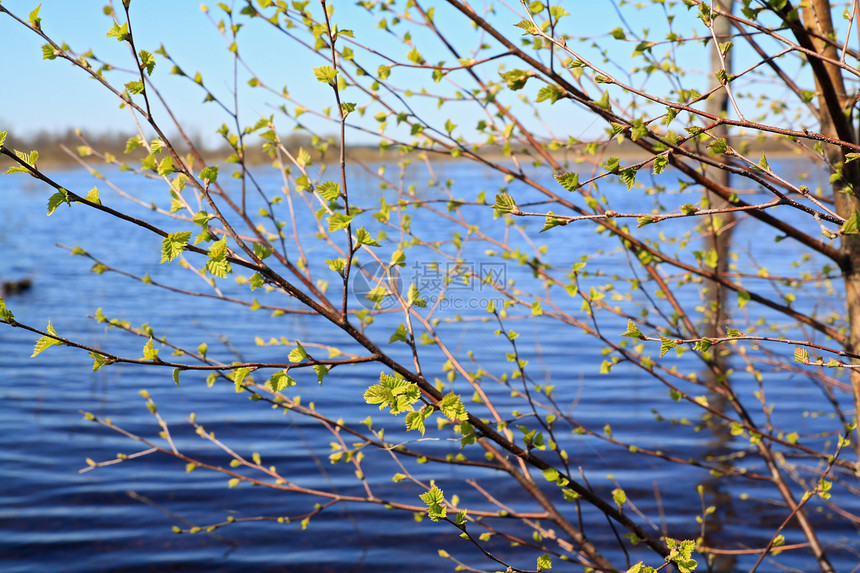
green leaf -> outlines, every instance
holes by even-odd
[[[206,264],[206,270],[212,275],[217,277],[224,278],[232,271],[231,265],[227,260],[227,250],[226,237],[223,237],[222,239],[212,244],[209,250],[208,257]]]
[[[417,65],[423,65],[426,61],[417,49],[418,48],[413,47],[407,55],[408,60],[413,63]]]
[[[545,552],[543,555],[537,558],[537,567],[538,571],[550,569],[552,568],[552,564],[550,556]]]
[[[60,205],[64,203],[71,206],[71,202],[67,190],[63,188],[61,188],[49,198],[47,215],[50,216],[56,209]]]
[[[330,66],[323,66],[318,68],[314,68],[313,71],[318,81],[331,85],[335,85],[336,80],[338,73],[335,69]]]
[[[495,203],[493,207],[498,214],[503,214],[508,213],[519,212],[519,211],[513,198],[506,193],[501,194],[497,194]]]
[[[438,406],[443,415],[445,415],[450,421],[464,421],[468,419],[468,414],[463,404],[460,396],[451,392],[446,395],[438,402]]]
[[[356,237],[358,245],[365,245],[378,247],[381,246],[380,243],[373,239],[370,235],[364,228],[365,227],[360,227],[356,232]]]
[[[87,194],[84,199],[89,202],[94,204],[101,205],[101,201],[100,201],[98,189],[94,186]]]
[[[410,412],[406,415],[405,420],[407,431],[419,430],[423,437],[425,433],[426,428],[425,425],[425,420],[435,411],[433,407],[426,406],[417,411]]]
[[[350,216],[337,212],[332,214],[329,218],[329,232],[333,232],[338,230],[345,229],[349,226],[353,218],[354,217]]]
[[[600,99],[594,102],[597,107],[604,110],[611,110],[611,104],[609,99],[609,95],[608,91],[603,93]]]
[[[89,356],[93,358],[94,362],[93,367],[94,372],[99,370],[103,366],[108,363],[107,358],[101,354],[93,351],[89,353]]]
[[[750,301],[751,296],[749,292],[740,290],[742,291],[738,291],[738,308],[743,309],[745,305]]]
[[[632,188],[635,183],[636,176],[638,170],[635,168],[629,168],[619,173],[619,178],[624,182],[627,187],[628,192]]]
[[[560,88],[554,85],[547,85],[539,90],[536,100],[538,102],[549,100],[551,104],[553,104],[564,96],[565,92]]]
[[[32,353],[31,358],[36,356],[49,347],[56,345],[65,345],[66,343],[56,339],[58,336],[49,318],[49,321],[46,330],[50,336],[46,335],[39,338],[34,348],[34,352]]]
[[[535,75],[534,72],[515,69],[508,72],[505,72],[500,74],[502,78],[506,83],[509,88],[515,91],[523,88],[529,78]]]
[[[236,388],[236,392],[242,392],[245,388],[241,383],[250,372],[251,371],[244,367],[241,368],[237,368],[233,374],[233,384]]]
[[[169,175],[175,171],[173,159],[171,156],[165,156],[158,165],[157,170],[158,175],[163,176]]]
[[[570,172],[558,172],[554,176],[558,183],[567,191],[574,191],[580,187],[578,174]]]
[[[35,9],[31,11],[27,20],[32,26],[36,28],[40,28],[41,19],[38,15],[41,7],[41,2]]]
[[[151,76],[152,73],[156,65],[155,57],[149,52],[145,50],[141,50],[139,53],[140,63],[141,67],[146,70],[147,75]]]
[[[289,387],[295,386],[298,383],[289,375],[287,370],[282,370],[273,374],[271,378],[265,384],[266,388],[273,392],[279,392]],[[238,393],[240,387],[236,381],[237,386],[236,388]],[[239,372],[237,372],[238,377]]]
[[[795,346],[794,353],[794,361],[806,364],[810,363],[809,362],[809,356],[808,351],[804,348],[799,346]]]
[[[321,364],[316,364],[311,367],[316,373],[318,379],[318,383],[322,386],[324,378],[328,373],[328,366]]]
[[[128,23],[125,23],[121,26],[116,23],[115,22],[111,29],[107,32],[106,37],[115,37],[119,41],[125,41],[128,37]]]
[[[710,142],[708,146],[709,149],[716,154],[725,154],[728,150],[728,146],[726,138],[717,138]]]
[[[340,184],[330,181],[325,181],[316,186],[317,191],[327,202],[335,202],[340,196]]]
[[[272,253],[272,249],[263,245],[259,243],[254,243],[253,247],[254,255],[263,260],[269,257]]]
[[[627,500],[626,495],[623,489],[620,488],[612,489],[613,499],[620,510]]]
[[[341,258],[337,259],[327,260],[325,261],[331,270],[338,273],[342,274],[344,269],[346,265],[346,260]]]
[[[633,321],[629,319],[628,321],[627,330],[620,336],[630,337],[640,339],[645,339],[645,337],[642,333],[638,327]]]
[[[217,179],[219,171],[219,166],[210,166],[205,168],[201,171],[199,175],[200,179],[204,181],[204,185],[209,185],[215,183]]]
[[[14,320],[14,314],[7,309],[5,301],[0,297],[0,318],[6,321],[10,321]]]
[[[402,249],[397,249],[392,253],[390,261],[390,265],[395,266],[401,266],[401,267],[405,266],[406,256]]]
[[[297,363],[303,360],[308,357],[308,354],[300,342],[296,339],[296,348],[291,351],[288,356],[289,361],[293,363]]]
[[[409,304],[416,307],[425,308],[427,305],[426,299],[420,298],[420,293],[417,287],[412,283],[409,288],[407,296],[407,300]]]
[[[691,558],[692,553],[695,548],[695,542],[691,540],[686,540],[678,544],[676,540],[667,537],[666,541],[671,553],[665,560],[670,563],[674,563],[680,573],[691,573],[697,568],[697,561]]]
[[[663,172],[667,166],[669,161],[668,156],[664,155],[659,156],[655,157],[653,165],[653,174],[659,174]]]
[[[568,221],[563,221],[556,217],[553,211],[548,211],[546,217],[545,222],[540,232],[543,232],[558,226],[564,226],[568,224]]]
[[[42,45],[41,49],[42,49],[43,60],[53,60],[57,58],[57,54],[54,48],[51,44],[47,43],[47,44]]]
[[[428,516],[433,521],[437,521],[444,518],[446,515],[446,509],[443,505],[445,502],[443,492],[434,484],[431,489],[419,496],[421,499],[428,506]]]
[[[414,411],[413,404],[420,400],[420,391],[417,385],[406,380],[381,373],[380,383],[370,386],[363,396],[367,404],[379,404],[379,409],[389,408],[391,414]]]
[[[398,341],[408,341],[408,332],[404,324],[400,323],[395,332],[391,336],[388,343],[392,343]]]
[[[192,231],[171,233],[162,240],[162,255],[160,263],[169,262],[176,258],[181,253],[188,242],[192,234]]]
[[[39,154],[37,151],[32,151],[27,153],[15,150],[15,155],[26,165],[35,170]],[[22,165],[16,163],[6,170],[5,174],[10,174],[19,172],[26,173],[30,173],[30,169]]]
[[[131,137],[127,140],[124,153],[129,153],[138,147],[144,144],[144,143],[140,135],[135,136]]]
[[[148,341],[145,345],[143,351],[143,359],[148,360],[157,361],[159,350],[153,347],[153,339],[151,336]]]
[[[130,93],[135,94],[141,94],[144,90],[144,86],[143,82],[138,80],[139,81],[132,81],[125,84],[124,86]]]
[[[611,32],[610,30],[610,35],[615,39],[619,40],[623,40],[627,38],[623,29],[619,27],[614,28]]]
[[[663,357],[670,349],[675,348],[677,344],[676,340],[663,337],[662,335],[658,335],[661,341],[661,346],[660,350],[661,350],[660,356]]]
[[[860,213],[856,210],[852,210],[852,214],[850,216],[843,224],[841,230],[842,234],[849,235],[860,234]]]

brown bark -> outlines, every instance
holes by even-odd
[[[706,224],[710,227],[706,236],[706,246],[708,250],[715,250],[717,255],[717,265],[715,271],[720,275],[724,275],[728,269],[728,258],[735,217],[732,212],[722,214],[719,218],[713,216]],[[711,88],[719,86],[717,74],[722,68],[729,77],[732,72],[732,51],[728,51],[721,60],[718,44],[728,41],[731,33],[731,21],[727,18],[723,17],[713,20],[713,31],[717,41],[713,43],[710,56]],[[720,337],[719,328],[725,325],[728,317],[725,304],[726,292],[717,281],[707,281],[706,301],[711,310],[706,332],[707,337]],[[726,89],[721,89],[714,92],[706,102],[706,112],[715,115],[724,116],[728,109],[729,97]],[[705,177],[724,188],[729,187],[731,174],[727,170],[706,166]],[[709,190],[705,190],[705,197],[710,208],[724,208],[730,206],[728,201]],[[728,138],[728,126],[721,124],[714,127],[710,132],[716,137]],[[719,8],[728,13],[732,12],[734,0],[719,0]],[[724,370],[721,364],[716,364],[720,370]]]
[[[812,62],[819,102],[820,129],[823,134],[835,136],[852,143],[856,143],[856,134],[849,114],[844,113],[850,103],[841,71],[837,66],[821,62]],[[841,239],[841,254],[840,267],[843,273],[846,293],[846,310],[849,326],[847,352],[857,354],[860,350],[860,235],[843,235]],[[834,200],[838,215],[849,218],[854,210],[860,212],[860,169],[855,161],[843,166],[843,178],[833,184]],[[834,31],[829,0],[812,0],[802,11],[804,26],[823,36],[830,36]],[[806,36],[806,40],[816,52],[838,61],[840,55],[835,47],[811,36]],[[844,149],[834,145],[824,145],[824,152],[829,162],[836,167],[844,163]],[[851,381],[854,395],[855,417],[860,415],[860,371],[851,370]],[[860,458],[860,427],[855,437],[855,448]]]

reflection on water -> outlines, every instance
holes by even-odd
[[[245,454],[256,451],[299,484],[362,493],[350,467],[328,465],[330,434],[297,414],[284,415],[234,393],[232,386],[207,388],[203,376],[183,372],[178,389],[167,372],[125,367],[105,368],[94,374],[91,359],[84,353],[57,346],[30,360],[35,337],[16,329],[0,328],[0,484],[0,561],[4,572],[40,569],[69,571],[242,569],[344,571],[397,570],[420,554],[424,571],[450,571],[450,563],[434,556],[443,548],[470,564],[486,565],[449,527],[370,505],[341,504],[320,513],[304,532],[297,523],[249,522],[195,535],[175,535],[170,528],[216,523],[231,517],[294,515],[313,510],[314,499],[245,486],[228,489],[226,477],[199,470],[188,473],[178,461],[155,455],[81,474],[86,458],[103,460],[140,451],[139,445],[82,419],[81,410],[109,417],[129,430],[154,439],[159,432],[137,391],[147,387],[183,450],[219,466],[229,462],[220,452],[197,438],[185,419],[192,410],[204,426]],[[204,287],[176,265],[158,265],[160,242],[141,229],[120,225],[97,212],[62,206],[50,218],[44,216],[48,193],[22,178],[4,177],[0,186],[6,205],[0,228],[0,280],[32,279],[32,288],[6,300],[21,322],[43,326],[49,317],[60,334],[118,353],[139,354],[141,343],[82,318],[97,311],[168,333],[172,342],[194,346],[205,340],[218,359],[267,360],[284,348],[255,345],[254,338],[296,338],[336,344],[344,340],[337,331],[299,314],[275,319],[231,305],[143,288],[123,277],[86,272],[91,263],[55,247],[80,245],[108,264],[168,284],[195,289]],[[556,385],[556,400],[580,423],[598,429],[611,422],[614,435],[654,450],[669,450],[678,457],[725,456],[744,448],[726,430],[695,432],[677,420],[701,416],[697,409],[670,401],[666,389],[639,371],[619,363],[609,376],[598,374],[603,346],[574,332],[547,331],[541,319],[526,319],[515,324],[535,379]],[[581,463],[593,488],[606,492],[618,484],[655,525],[695,539],[700,533],[694,518],[702,512],[697,486],[704,483],[707,505],[716,505],[704,539],[713,545],[747,536],[750,547],[760,547],[787,513],[770,491],[746,480],[712,480],[707,473],[644,457],[631,458],[625,451],[570,433],[564,445],[576,469]],[[351,421],[379,413],[362,402],[361,393],[379,376],[378,366],[333,371],[322,390],[311,377],[299,379],[302,398]],[[447,316],[460,313],[470,320],[438,326],[457,352],[474,351],[477,360],[502,362],[510,347],[492,335],[493,327],[474,319],[485,316],[471,305],[493,295],[473,289],[453,294]],[[776,374],[767,396],[781,407],[772,414],[775,426],[788,426],[803,418],[805,434],[830,428],[828,420],[802,417],[803,412],[827,408],[826,399],[803,377]],[[390,480],[397,469],[385,452],[365,452],[367,478],[378,494],[415,503],[416,491]],[[569,226],[564,233],[545,233],[538,238],[564,267],[591,250],[592,228]],[[470,470],[413,465],[409,468],[420,480],[433,478],[477,507],[488,506],[485,499],[461,485]],[[849,570],[859,559],[856,531],[829,530],[826,515],[819,523],[839,570]],[[450,165],[451,175],[465,190],[496,190],[479,168]],[[503,479],[481,482],[497,497],[516,504],[520,491]],[[432,269],[420,254],[401,282],[432,279]],[[95,183],[83,172],[55,174],[70,189],[89,189]],[[627,269],[624,257],[599,258],[600,280]],[[486,383],[501,411],[520,406],[508,391]],[[492,271],[520,281],[531,281],[531,270],[511,263]],[[161,192],[116,172],[116,179],[145,198]],[[450,236],[450,230],[433,227],[416,216],[414,224],[426,239]],[[374,333],[391,332],[401,319],[382,314],[374,325]],[[727,557],[717,570],[750,568],[749,556]],[[428,350],[425,371],[441,377],[443,359]],[[171,221],[139,206],[131,211],[173,230]],[[474,215],[477,223],[502,232],[488,208]],[[786,263],[779,251],[758,250],[772,269]],[[739,371],[735,378],[745,397],[756,391],[750,377]],[[613,533],[601,525],[592,541],[613,548]],[[697,370],[697,362],[685,354],[675,362],[679,369]],[[804,571],[811,565],[803,558],[780,560]],[[300,230],[310,241],[315,230],[309,217]],[[839,500],[843,508],[860,512],[858,500]],[[377,192],[356,178],[354,193]],[[503,555],[517,552],[496,541],[491,548]],[[803,541],[794,529],[785,533],[787,544]],[[239,285],[224,284],[225,294],[244,292]],[[453,389],[469,397],[472,391],[462,382]],[[391,434],[397,436],[403,421],[392,420]],[[391,352],[409,363],[406,347]],[[676,419],[654,422],[666,409]],[[579,301],[560,299],[560,304],[579,308]]]

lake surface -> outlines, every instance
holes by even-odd
[[[228,383],[206,387],[205,376],[183,372],[178,388],[167,369],[114,366],[92,373],[92,359],[83,352],[56,346],[31,359],[35,335],[4,326],[0,328],[0,565],[4,573],[31,571],[163,571],[234,570],[385,571],[415,569],[450,572],[455,565],[436,554],[442,548],[471,566],[493,569],[451,526],[361,503],[335,505],[312,519],[304,531],[298,523],[244,522],[207,533],[176,535],[171,527],[205,526],[232,517],[295,515],[312,510],[315,499],[244,485],[228,489],[226,476],[199,470],[186,474],[183,462],[158,454],[82,473],[87,457],[100,462],[144,449],[133,441],[83,419],[81,411],[107,417],[131,431],[157,441],[158,428],[138,392],[147,388],[181,450],[220,466],[230,460],[196,435],[185,419],[193,411],[201,424],[246,456],[255,451],[299,484],[361,494],[352,466],[328,464],[330,433],[299,415],[285,415],[235,393]],[[33,289],[6,300],[17,320],[43,329],[49,318],[59,334],[114,353],[140,356],[143,342],[86,318],[100,308],[107,317],[148,324],[175,343],[195,347],[204,340],[217,358],[232,361],[234,347],[244,360],[285,360],[287,348],[255,345],[255,337],[321,342],[359,353],[357,346],[312,316],[287,315],[273,319],[269,313],[153,289],[118,274],[88,272],[93,263],[54,245],[81,246],[107,265],[182,288],[205,289],[205,284],[174,264],[160,265],[160,238],[80,205],[60,206],[51,217],[44,216],[51,191],[27,176],[3,176],[0,181],[4,210],[0,216],[0,279],[31,277]],[[619,363],[608,376],[599,373],[604,345],[579,331],[537,316],[506,322],[521,334],[517,341],[534,381],[556,384],[555,398],[579,423],[599,430],[611,422],[614,437],[683,457],[742,452],[749,444],[745,440],[693,429],[681,419],[699,420],[700,410],[670,401],[666,388],[637,369]],[[705,484],[707,505],[718,505],[706,535],[713,546],[743,538],[746,547],[762,547],[788,513],[770,489],[745,479],[713,481],[706,472],[640,456],[566,430],[562,440],[575,468],[582,466],[592,487],[608,497],[617,482],[654,525],[695,539],[702,506],[695,487]],[[503,364],[510,346],[492,334],[498,325],[483,322],[485,301],[498,295],[475,284],[452,286],[439,330],[458,355],[473,351],[478,362]],[[802,374],[766,370],[767,398],[777,404],[770,422],[811,440],[828,441],[835,426],[827,396]],[[356,422],[370,415],[386,428],[386,438],[416,439],[402,430],[404,423],[364,403],[362,392],[379,378],[379,365],[334,369],[321,389],[307,372],[297,377],[303,402],[314,400],[331,415]],[[547,260],[564,268],[595,251],[595,228],[587,222],[539,234],[543,220],[528,221],[526,235],[507,239],[529,253],[529,241],[548,246]],[[497,498],[516,504],[521,492],[506,481],[475,470],[414,465],[408,467],[419,480],[435,478],[446,494],[461,494],[469,507],[494,508],[462,482],[478,478]],[[819,504],[812,517],[838,571],[851,571],[860,561],[860,534],[854,525]],[[759,234],[742,221],[736,234],[740,265],[756,271],[747,254],[755,251],[755,264],[774,274],[793,273],[794,247]],[[176,223],[142,206],[126,204],[84,170],[54,172],[51,177],[80,195],[98,184],[103,201],[176,231]],[[397,468],[386,453],[366,451],[365,471],[377,494],[419,505],[418,490],[390,480]],[[437,166],[439,179],[453,178],[455,196],[472,198],[483,189],[490,198],[504,182],[482,168],[452,164]],[[487,257],[487,244],[467,245],[460,255],[476,270],[534,286],[530,270],[509,259]],[[588,264],[600,271],[581,280],[583,288],[604,286],[613,275],[630,276],[629,263],[612,242]],[[417,249],[402,279],[423,281],[422,295],[432,292],[435,278],[430,251]],[[117,171],[105,171],[112,181],[147,202],[164,198],[162,187]],[[501,241],[512,232],[484,206],[470,211],[470,220]],[[316,269],[331,253],[313,241],[315,222],[307,215],[297,225]],[[450,240],[451,229],[416,212],[413,225],[425,240]],[[759,571],[814,569],[807,553],[765,562]],[[351,191],[360,203],[380,193],[372,176],[355,172]],[[506,413],[522,407],[509,390],[486,381],[497,407]],[[383,343],[401,320],[399,314],[379,314],[370,332]],[[601,191],[628,203],[631,210],[651,203],[617,185],[606,184]],[[733,379],[742,396],[751,397],[758,387],[739,359]],[[423,365],[428,378],[443,377],[444,359],[436,349],[427,349]],[[594,541],[615,559],[614,534],[604,525],[589,529]],[[814,297],[796,303],[818,313],[840,303],[838,297]],[[749,569],[756,558],[741,554],[719,562],[717,570]],[[841,491],[835,502],[843,509],[860,515],[860,495]],[[601,326],[614,341],[625,328],[625,319],[602,316]],[[491,548],[524,567],[535,565],[499,542]],[[683,371],[696,371],[700,366],[690,352],[670,362]],[[578,313],[581,302],[558,291],[554,296],[563,310]],[[223,281],[223,293],[248,298],[247,287]],[[405,344],[391,346],[394,357],[412,363]],[[696,304],[696,288],[681,289],[684,304]],[[802,543],[803,537],[793,527],[785,532],[786,543]],[[461,378],[452,387],[467,399],[473,392]],[[279,178],[261,173],[263,186],[279,189]],[[673,234],[674,221],[644,232]],[[690,200],[669,195],[667,209]],[[428,450],[448,451],[448,444],[427,444]],[[835,396],[850,412],[847,393]],[[601,518],[586,512],[585,521],[600,524]],[[442,196],[429,189],[428,200]],[[454,253],[449,241],[440,249]],[[821,261],[807,261],[816,270]]]

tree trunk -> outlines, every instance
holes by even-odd
[[[735,218],[733,213],[726,213],[719,216],[714,216],[705,224],[709,227],[705,236],[706,250],[715,250],[717,263],[715,271],[720,275],[728,271],[728,258]],[[719,44],[729,40],[731,31],[731,21],[727,18],[716,18],[713,22],[713,30],[717,40],[713,45],[710,55],[711,89],[718,87],[720,83],[717,78],[717,73],[724,68],[727,77],[732,74],[732,54],[730,50],[721,60],[719,52]],[[718,282],[708,281],[705,301],[710,310],[705,336],[714,337],[721,336],[719,329],[725,326],[728,316],[725,303],[725,291]],[[719,89],[710,96],[706,102],[706,112],[715,115],[725,115],[728,108],[729,97],[726,89]],[[705,176],[723,187],[728,187],[730,182],[730,173],[726,170],[705,166]],[[728,202],[710,191],[705,191],[705,197],[709,208],[723,208],[729,206]],[[728,131],[726,125],[718,125],[710,131],[714,136],[728,139]],[[719,0],[719,8],[728,13],[732,12],[734,0]],[[719,352],[715,352],[715,365],[721,373],[725,371]]]
[[[818,97],[821,133],[856,144],[856,134],[850,116],[843,112],[850,104],[841,71],[837,66],[820,62],[818,66],[813,65]],[[860,354],[860,235],[842,235],[841,240],[841,258],[839,265],[844,277],[846,296],[846,309],[849,326],[848,342],[844,350],[853,354]],[[846,219],[855,211],[860,212],[860,168],[856,161],[843,166],[842,179],[833,183],[834,200],[838,214]],[[825,37],[832,37],[834,29],[831,17],[831,6],[829,0],[813,0],[802,9],[805,27]],[[817,53],[837,61],[841,57],[836,47],[812,36],[808,36]],[[842,148],[832,145],[824,145],[824,152],[829,162],[836,167],[844,164],[844,152]],[[855,421],[860,413],[860,372],[852,368],[850,376],[854,395]],[[854,440],[855,449],[860,460],[860,426]],[[853,359],[854,364],[860,364],[860,360]]]

